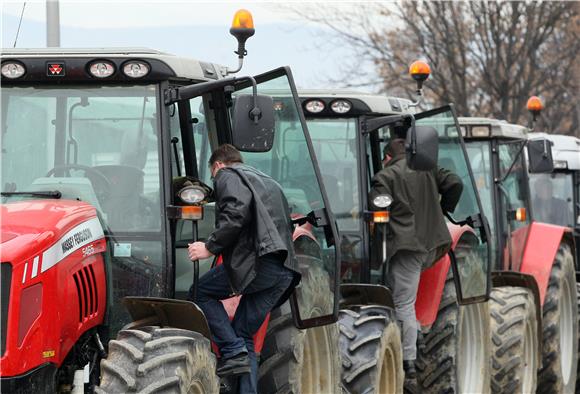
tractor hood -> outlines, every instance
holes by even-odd
[[[34,256],[54,245],[55,252],[66,254],[69,249],[81,243],[86,243],[103,237],[103,232],[94,207],[84,202],[65,200],[27,200],[17,202],[2,204],[0,208],[1,225],[0,242],[0,261],[17,264]],[[55,247],[57,242],[61,242],[60,248]]]

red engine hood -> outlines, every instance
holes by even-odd
[[[0,261],[17,263],[34,255],[48,248],[61,238],[69,231],[79,224],[96,218],[96,211],[94,207],[84,202],[67,200],[28,200],[0,205],[1,228],[0,245]]]

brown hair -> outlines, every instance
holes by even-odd
[[[214,151],[209,159],[208,163],[211,167],[214,163],[219,161],[227,165],[234,163],[243,163],[243,159],[240,152],[233,145],[229,144],[221,145]]]
[[[388,155],[392,157],[405,153],[405,140],[400,138],[394,138],[389,141],[389,142],[384,148],[384,152],[383,150],[384,155]]]

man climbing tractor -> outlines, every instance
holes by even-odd
[[[375,174],[372,180],[369,195],[369,202],[382,195],[389,195],[393,198],[390,210],[390,221],[388,227],[380,230],[387,231],[387,279],[393,295],[396,317],[402,329],[403,351],[403,363],[406,379],[416,380],[415,362],[417,355],[416,347],[418,327],[416,316],[415,305],[421,272],[449,252],[452,241],[442,212],[453,212],[460,198],[463,186],[460,177],[441,167],[428,171],[414,171],[408,168],[406,161],[405,134],[393,136],[384,150],[386,164],[384,169]],[[383,239],[381,235],[376,234],[375,240]]]

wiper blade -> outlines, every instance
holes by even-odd
[[[59,199],[62,197],[62,193],[60,191],[56,190],[54,191],[30,191],[8,192],[1,192],[1,196],[17,196],[21,195],[39,197],[45,197],[50,198]]]

